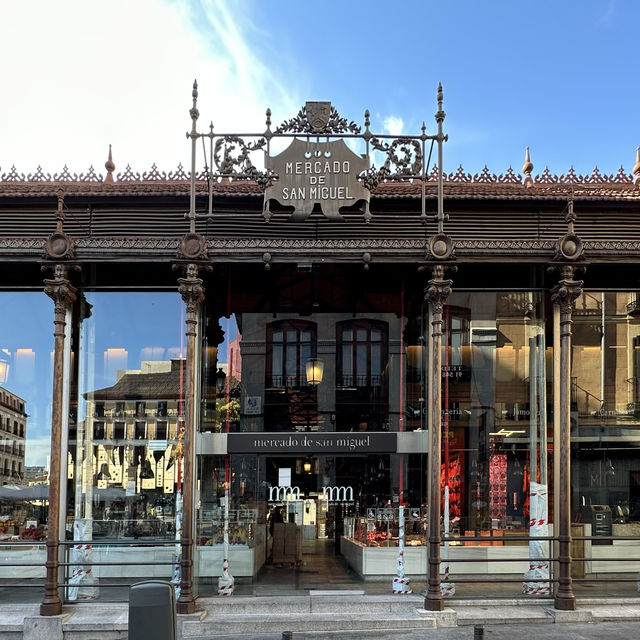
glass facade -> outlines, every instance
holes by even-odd
[[[323,588],[330,576],[332,588],[361,584],[371,593],[387,593],[403,545],[404,569],[417,590],[423,588],[427,567],[430,314],[415,282],[399,271],[374,282],[344,267],[304,271],[293,265],[251,281],[240,267],[223,289],[210,288],[198,319],[195,438],[196,478],[184,478],[185,380],[185,309],[177,291],[124,291],[87,289],[68,313],[70,372],[65,428],[64,536],[67,540],[66,600],[126,599],[125,585],[147,577],[179,580],[182,495],[185,481],[194,481],[195,593],[214,595],[225,567],[234,577],[239,595]],[[534,560],[556,555],[555,545],[543,538],[556,535],[559,414],[558,323],[548,291],[453,291],[443,310],[441,444],[443,575],[461,597],[521,595]],[[577,594],[634,595],[640,540],[639,371],[640,313],[635,292],[587,291],[575,303],[571,360],[571,521],[574,588]],[[52,303],[42,292],[3,292],[0,325],[0,536],[5,547],[3,579],[41,589],[45,569],[9,565],[45,559],[53,358]],[[556,575],[554,563],[546,560],[549,581]]]
[[[77,305],[73,338],[77,363],[70,415],[67,470],[68,488],[66,531],[73,540],[95,543],[71,546],[69,553],[72,566],[68,577],[73,586],[67,593],[68,600],[91,599],[99,597],[98,585],[136,578],[171,577],[169,564],[176,551],[170,545],[135,547],[137,560],[163,562],[166,566],[99,566],[92,568],[82,562],[124,562],[134,550],[125,545],[115,546],[118,542],[142,541],[147,543],[175,541],[180,518],[181,468],[181,441],[184,428],[184,352],[181,328],[182,302],[177,292],[110,292],[87,291]]]
[[[20,567],[20,563],[44,563],[46,558],[42,542],[46,537],[49,482],[48,472],[51,431],[52,366],[53,338],[51,327],[51,302],[42,292],[24,291],[0,292],[0,425],[0,540],[3,546],[0,567],[2,583],[9,584],[19,583],[25,585],[19,596],[24,599],[38,599],[42,597],[43,567]],[[17,598],[11,587],[0,588],[0,598],[11,601]]]
[[[638,370],[640,342],[640,323],[637,293],[595,291],[582,294],[576,301],[572,357],[571,402],[571,422],[572,492],[571,498],[572,530],[574,536],[594,536],[593,540],[574,540],[575,556],[587,558],[584,562],[577,562],[574,571],[577,578],[588,580],[598,574],[613,578],[632,577],[640,568],[640,420],[638,409]],[[610,594],[625,593],[624,584],[612,582],[598,587]]]

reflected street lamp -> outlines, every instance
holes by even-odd
[[[313,385],[317,385],[321,383],[323,378],[324,366],[324,362],[317,358],[312,358],[306,362],[306,379],[308,384]]]

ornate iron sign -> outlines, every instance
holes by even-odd
[[[342,139],[330,142],[307,142],[296,138],[285,151],[268,159],[267,169],[280,178],[269,185],[265,191],[265,210],[269,209],[270,201],[275,200],[281,205],[294,208],[292,219],[305,220],[317,205],[328,219],[343,219],[338,209],[354,205],[361,200],[369,202],[370,191],[358,181],[358,176],[369,167],[368,159],[359,156],[349,149]]]
[[[444,119],[442,86],[438,87],[437,98],[438,110],[435,115],[437,133],[428,136],[424,122],[420,133],[411,135],[374,134],[370,129],[370,113],[365,110],[363,127],[342,117],[329,102],[307,102],[297,115],[272,129],[270,108],[266,113],[266,130],[262,133],[216,133],[212,123],[206,133],[198,132],[197,83],[193,83],[191,111],[192,129],[186,135],[191,141],[191,190],[189,218],[191,235],[195,232],[195,222],[198,217],[213,217],[214,187],[220,180],[251,180],[264,190],[264,217],[267,222],[275,215],[290,214],[290,219],[305,221],[317,208],[330,220],[341,220],[346,209],[357,211],[360,202],[364,221],[369,222],[372,218],[369,208],[370,194],[381,181],[417,181],[421,183],[421,218],[427,223],[425,182],[436,178],[438,185],[437,214],[432,218],[437,224],[436,232],[426,244],[427,258],[446,260],[453,258],[453,242],[444,232],[442,157],[443,144],[448,138],[441,129]],[[208,184],[208,208],[207,213],[197,212],[196,180],[206,180]],[[272,140],[292,138],[288,148],[276,155],[271,155]],[[433,145],[437,143],[437,166],[434,170],[435,176],[428,171]],[[196,162],[200,142],[205,158],[204,171],[198,172]],[[281,206],[280,210],[271,206],[275,201]],[[374,159],[380,161],[379,168],[374,165]]]

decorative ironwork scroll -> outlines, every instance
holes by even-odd
[[[448,138],[442,132],[442,88],[438,90],[437,134],[427,136],[425,124],[416,135],[375,134],[370,129],[369,111],[365,112],[364,128],[341,116],[330,102],[307,102],[295,116],[272,129],[270,109],[266,113],[266,130],[259,133],[216,133],[211,123],[208,132],[198,132],[196,127],[199,114],[197,107],[198,89],[195,82],[192,93],[193,103],[191,110],[192,128],[186,135],[192,142],[191,201],[189,216],[192,228],[196,218],[213,216],[214,184],[219,181],[253,180],[264,190],[264,216],[267,221],[276,213],[289,214],[291,220],[304,220],[317,211],[329,219],[341,219],[346,212],[362,212],[365,222],[372,220],[369,205],[371,191],[383,181],[419,181],[422,185],[422,218],[426,222],[425,182],[437,178],[439,195],[442,190],[442,162],[430,175],[426,153],[426,143],[438,144],[440,159],[442,143]],[[208,184],[208,212],[197,211],[195,180],[205,178]],[[272,145],[276,139],[290,139],[289,147],[276,154],[272,154]],[[204,171],[200,172],[196,164],[200,143],[204,154]],[[380,166],[376,167],[373,160],[378,160]]]

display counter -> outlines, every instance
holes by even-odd
[[[528,533],[527,529],[515,530],[477,532],[469,531],[467,536],[456,536],[452,538],[448,549],[451,573],[461,575],[520,575],[529,570],[528,541],[523,539]],[[393,535],[393,524],[389,525],[389,538],[382,534],[377,527],[369,527],[369,537],[366,543],[359,539],[345,536],[341,540],[341,552],[352,569],[364,580],[385,579],[396,574],[398,559],[398,537]],[[636,540],[616,540],[610,545],[594,545],[585,540],[581,557],[590,558],[585,564],[586,576],[594,573],[640,572],[640,537]],[[405,542],[403,556],[406,575],[427,575],[427,547],[422,544],[424,536],[420,545],[412,545],[410,540]],[[581,531],[572,531],[573,535],[591,535],[590,525],[581,525]],[[638,562],[622,562],[616,558],[638,557]],[[356,532],[355,521],[345,528],[346,533]],[[467,537],[486,537],[487,540],[466,540]],[[618,530],[616,535],[623,535]]]

